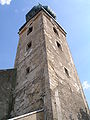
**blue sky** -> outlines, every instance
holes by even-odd
[[[39,4],[37,3],[41,3],[43,5],[48,5],[56,14],[58,23],[64,28],[67,33],[67,39],[72,55],[74,61],[79,77],[84,89],[85,95],[87,99],[89,107],[90,107],[90,0],[46,0],[0,0],[0,69],[12,68],[14,66],[14,62],[16,53],[17,46],[19,38],[18,33],[19,28],[25,23],[25,16],[26,14],[33,6]]]

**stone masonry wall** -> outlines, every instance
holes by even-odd
[[[35,120],[84,120],[90,120],[89,115],[89,111],[87,103],[83,92],[82,87],[77,74],[70,52],[69,48],[66,41],[66,34],[64,30],[55,22],[51,16],[46,13],[42,11],[41,11],[36,15],[26,24],[25,25],[19,33],[19,37],[20,37],[18,46],[17,51],[15,63],[15,69],[7,70],[1,70],[0,73],[0,120],[5,120],[9,118],[15,117],[26,114],[31,112],[40,110],[44,109],[44,112],[36,114],[22,118],[17,118],[20,120],[26,120],[30,119]],[[28,29],[32,27],[32,31],[28,34]],[[29,47],[27,50],[27,46]]]
[[[13,92],[15,87],[16,75],[16,69],[11,69],[9,70],[0,70],[0,120],[7,120],[5,119],[10,118],[10,114],[12,108],[13,110]]]
[[[51,120],[70,120],[89,120],[88,113],[88,108],[83,92],[77,73],[66,41],[66,36],[64,30],[48,15],[45,12],[41,11],[27,23],[19,33],[20,37],[18,46],[17,51],[15,63],[15,68],[17,68],[17,76],[16,87],[14,93],[14,108],[11,113],[11,116],[14,117],[18,116],[38,110],[43,109],[44,109],[44,119]],[[30,27],[33,27],[32,32],[31,32],[27,35],[28,31]],[[31,42],[30,48],[27,51],[27,44]],[[28,75],[27,72],[27,68],[29,68]]]
[[[43,34],[44,30],[43,29],[43,25],[42,12],[40,12],[26,24],[23,29],[19,32],[20,36],[19,42],[17,50],[15,65],[15,68],[17,68],[17,80],[16,85],[14,98],[15,100],[14,109],[11,114],[12,116],[13,117],[25,114],[33,111],[38,110],[43,108],[45,111],[45,115],[47,110],[47,112],[48,120],[51,120],[48,118],[52,118],[51,105],[50,94],[50,90],[48,74],[48,70],[46,52],[45,39]],[[33,28],[32,32],[28,35],[27,36],[27,32],[30,27],[34,27]],[[26,50],[27,45],[30,41],[31,42],[31,46],[29,50]],[[26,74],[26,70],[29,66],[30,69],[28,74]]]
[[[49,79],[51,92],[51,96],[53,113],[53,120],[89,120],[88,111],[89,111],[88,108],[85,97],[82,95],[84,95],[82,89],[74,64],[71,56],[70,51],[67,44],[65,35],[62,30],[56,23],[53,19],[49,17],[44,13],[43,12],[44,27],[44,31],[46,43],[47,55],[48,65],[49,75]],[[56,31],[55,32],[53,28],[55,28]],[[59,44],[56,43],[58,42]],[[66,68],[66,72],[65,70]]]

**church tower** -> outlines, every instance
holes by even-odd
[[[57,23],[55,14],[46,6],[39,5],[34,7],[27,13],[26,18],[26,22],[19,30],[19,42],[17,50],[16,58],[15,63],[15,68],[17,68],[17,78],[16,85],[14,93],[14,96],[13,109],[11,113],[12,117],[15,117],[23,115],[31,112],[38,111],[42,111],[41,117],[37,115],[35,120],[89,120],[88,116],[89,112],[88,106],[85,98],[81,84],[76,71],[68,45],[66,39],[66,33],[62,27]],[[29,119],[24,119],[27,120]]]

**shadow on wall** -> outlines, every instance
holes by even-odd
[[[15,69],[9,69],[5,70],[0,70],[0,120],[8,120],[6,119],[10,117],[10,115],[11,111],[13,107],[13,92],[15,88],[16,82],[17,70]]]
[[[90,114],[87,113],[87,110],[85,111],[81,108],[78,114],[77,115],[78,120],[90,120]],[[70,120],[74,120],[76,119],[73,119],[71,115],[70,116]]]
[[[78,120],[90,120],[90,115],[87,113],[87,109],[86,112],[82,109],[80,109],[80,113],[78,113],[77,118],[78,116]]]

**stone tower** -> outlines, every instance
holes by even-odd
[[[27,13],[26,18],[26,22],[19,30],[19,42],[17,50],[16,58],[15,63],[15,68],[17,68],[17,78],[16,85],[14,93],[14,96],[13,109],[10,116],[14,117],[22,115],[35,111],[42,110],[43,114],[41,118],[37,114],[36,120],[89,120],[88,116],[89,112],[88,106],[83,92],[81,84],[76,71],[68,45],[66,41],[66,33],[62,27],[56,22],[55,18],[55,14],[46,6],[43,6],[39,5],[34,7]]]

